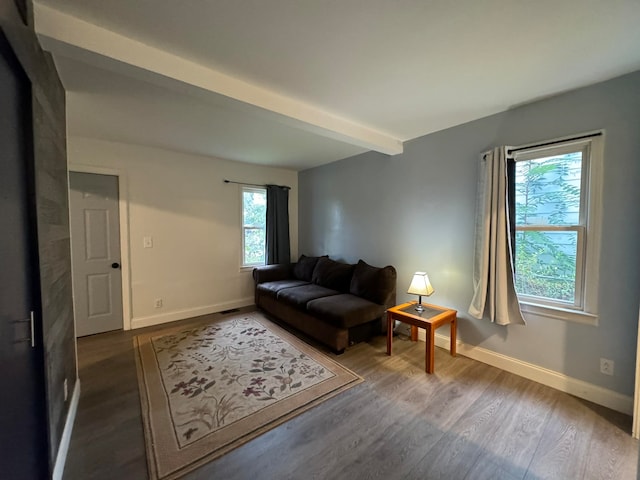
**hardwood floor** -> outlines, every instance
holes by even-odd
[[[338,357],[322,347],[317,348],[365,378],[365,382],[327,401],[183,478],[190,479],[378,479],[598,479],[636,479],[638,442],[630,437],[632,418],[461,356],[452,359],[445,350],[436,349],[436,370],[431,376],[424,372],[424,344],[401,337],[394,338],[394,355],[388,358],[384,336],[354,346]],[[114,479],[147,479],[147,470],[132,338],[142,330],[131,332],[115,332],[79,339],[78,352],[82,393],[64,475],[65,480]],[[183,322],[192,324],[223,316],[218,314]],[[166,325],[144,331],[162,330]]]

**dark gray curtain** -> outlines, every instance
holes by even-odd
[[[290,251],[289,220],[288,205],[289,187],[284,187],[276,185],[267,185],[266,236],[266,264],[290,263]]]
[[[516,165],[514,159],[507,157],[507,201],[511,241],[511,248],[512,258],[515,259],[516,251],[516,192],[515,188],[516,182]]]

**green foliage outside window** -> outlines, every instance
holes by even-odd
[[[262,189],[244,189],[243,194],[243,265],[250,265],[265,264],[265,253],[266,209],[266,191]]]
[[[576,262],[576,245],[575,234],[568,238],[558,239],[555,232],[521,231],[516,233],[516,291],[520,294],[546,298],[573,303],[575,298]],[[562,235],[566,235],[563,231]]]
[[[550,299],[574,304],[576,291],[576,272],[578,233],[574,227],[580,223],[580,194],[582,162],[582,152],[573,152],[567,154],[516,162],[516,248],[515,269],[516,291],[520,294]]]

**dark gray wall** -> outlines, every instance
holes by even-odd
[[[509,111],[441,131],[407,142],[403,154],[391,157],[371,152],[299,173],[299,252],[307,254],[325,254],[352,262],[360,258],[377,265],[393,264],[398,270],[398,301],[414,299],[406,293],[413,271],[426,270],[436,290],[428,301],[456,308],[460,315],[459,339],[468,344],[478,346],[628,395],[633,395],[640,280],[638,245],[640,236],[640,71],[622,77],[515,108]],[[526,327],[517,326],[503,327],[472,319],[466,312],[472,297],[473,237],[478,159],[480,153],[498,145],[515,145],[550,139],[598,129],[605,129],[603,213],[603,232],[599,284],[600,324],[596,327],[545,318],[531,319]],[[599,372],[599,357],[615,360],[615,376],[605,376]]]
[[[33,111],[33,124],[37,228],[42,299],[42,328],[44,340],[46,384],[50,443],[50,461],[52,466],[57,454],[76,378],[76,361],[72,299],[69,220],[68,215],[68,193],[66,141],[65,94],[50,56],[42,51],[33,32],[32,11],[29,1],[27,19],[31,26],[25,26],[13,2],[3,0],[0,4],[0,22],[6,35],[32,83]],[[69,399],[64,400],[63,381],[68,378]]]

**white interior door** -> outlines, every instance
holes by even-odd
[[[122,301],[122,281],[120,263],[120,243],[118,197],[118,180],[116,176],[84,173],[70,172],[70,213],[72,252],[74,305],[77,336],[84,336],[123,328]]]

